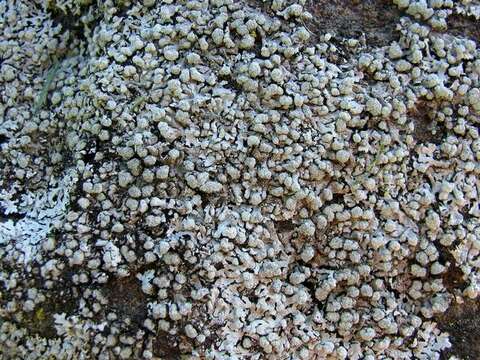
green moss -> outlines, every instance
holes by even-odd
[[[46,318],[45,311],[43,308],[38,308],[35,312],[35,319],[38,321],[45,321]]]

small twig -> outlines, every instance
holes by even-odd
[[[39,95],[36,100],[34,104],[34,116],[45,104],[47,99],[49,88],[51,85],[60,67],[60,63],[56,62],[48,71],[43,85]]]

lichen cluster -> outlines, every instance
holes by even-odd
[[[397,41],[379,48],[357,38],[341,38],[315,28],[305,0],[250,2],[231,0],[58,1],[4,0],[0,2],[0,287],[0,356],[6,359],[369,359],[437,359],[449,345],[448,333],[440,331],[436,319],[453,303],[480,295],[480,161],[480,56],[476,38],[450,31],[449,17],[480,18],[480,5],[475,1],[429,0],[392,0],[401,11],[397,26]]]

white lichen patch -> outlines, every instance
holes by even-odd
[[[8,196],[4,193],[0,195],[0,206],[5,209],[6,220],[0,222],[0,245],[4,250],[2,256],[3,261],[9,261],[20,264],[29,265],[32,261],[41,259],[40,252],[43,244],[47,242],[53,231],[60,229],[66,214],[70,200],[70,193],[75,182],[74,171],[68,171],[61,179],[52,179],[47,189],[33,193],[27,193],[22,195],[21,199],[14,202],[8,200]],[[7,216],[13,213],[19,217],[18,221],[10,219]]]

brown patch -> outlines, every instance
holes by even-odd
[[[367,46],[384,46],[389,44],[393,41],[398,40],[399,36],[395,31],[397,23],[400,17],[400,12],[390,1],[382,0],[309,0],[307,9],[313,14],[312,24],[314,28],[308,27],[316,34],[330,33],[338,36],[342,38],[358,38],[364,33]]]
[[[395,278],[392,286],[393,290],[394,290],[401,294],[407,293],[410,288],[412,283],[412,279],[410,274],[406,271],[403,271],[397,276]]]
[[[480,32],[479,21],[471,17],[462,16],[455,14],[448,17],[447,22],[448,28],[448,32],[454,35],[462,37],[468,37],[474,40],[478,43],[480,40]]]
[[[175,360],[180,359],[181,353],[179,348],[179,344],[178,337],[171,335],[164,331],[159,331],[156,336],[153,342],[153,354],[158,357],[165,360]]]
[[[46,301],[37,305],[32,314],[25,318],[25,317],[19,322],[21,326],[27,329],[29,334],[36,334],[43,338],[52,339],[57,337],[57,332],[55,326],[55,314],[60,314],[64,313],[68,316],[73,314],[77,308],[79,296],[75,294],[76,290],[69,289],[58,291],[49,291]]]
[[[255,8],[263,11],[267,13],[271,12],[270,11],[269,1],[259,0],[246,0],[246,3]]]
[[[456,289],[462,290],[465,286],[465,281],[463,278],[464,275],[461,269],[454,264],[456,263],[450,263],[448,270],[444,273],[442,277],[443,283],[447,290],[452,292]]]
[[[215,344],[219,341],[219,337],[217,333],[218,330],[222,328],[222,324],[215,324],[210,327],[210,335],[207,337],[202,345],[202,348],[206,350],[210,349],[215,346]]]
[[[443,126],[437,124],[437,122],[430,117],[431,110],[425,102],[420,102],[415,109],[409,111],[408,116],[413,120],[414,124],[414,130],[412,135],[417,142],[425,144],[430,143],[437,144],[441,144],[442,141],[445,135],[445,130]]]
[[[279,234],[280,233],[290,232],[294,230],[295,230],[296,227],[292,220],[284,220],[282,221],[275,221],[274,224],[275,228]]]
[[[468,300],[461,304],[456,303],[452,305],[446,313],[438,317],[437,321],[440,329],[449,333],[450,335],[451,348],[444,350],[440,359],[449,359],[452,355],[464,360],[478,360],[480,356],[480,301]]]
[[[146,296],[141,289],[140,281],[133,275],[123,278],[115,278],[109,281],[102,290],[103,294],[108,300],[112,308],[122,320],[129,318],[131,321],[133,326],[137,328],[141,327],[147,315],[147,310],[146,306],[147,302]]]
[[[464,278],[464,274],[462,270],[457,266],[454,258],[447,248],[441,246],[438,248],[440,257],[439,259],[445,266],[448,262],[448,269],[442,275],[442,280],[443,284],[447,290],[451,293],[455,293],[455,290],[462,290],[466,285]]]

